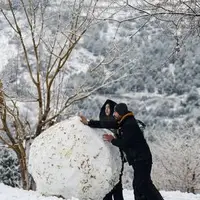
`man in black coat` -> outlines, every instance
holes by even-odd
[[[110,142],[114,145],[118,147],[123,151],[127,161],[133,168],[134,172],[133,187],[135,198],[135,200],[163,200],[162,196],[152,182],[151,177],[152,160],[152,156],[149,147],[139,126],[132,112],[128,111],[127,105],[123,103],[118,103],[115,107],[114,113],[113,114],[116,120],[117,121],[104,122],[101,124],[101,128],[108,128],[112,129],[112,128],[116,129],[117,128],[119,132],[120,138],[116,138],[108,133],[103,135],[104,140]],[[83,117],[85,116],[81,116],[81,121],[85,124],[89,124],[84,121],[87,119]]]

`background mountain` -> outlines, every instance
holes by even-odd
[[[164,125],[172,120],[192,121],[199,125],[199,89],[200,85],[199,80],[200,77],[199,40],[197,33],[192,33],[185,39],[183,44],[177,44],[177,37],[173,35],[176,30],[165,26],[165,22],[154,19],[145,24],[143,20],[123,22],[118,28],[112,20],[101,22],[91,27],[83,38],[68,62],[68,69],[66,73],[66,81],[69,86],[65,89],[69,92],[74,89],[74,84],[79,82],[87,76],[88,82],[95,83],[101,73],[106,74],[107,78],[113,80],[122,75],[127,75],[126,77],[116,82],[98,90],[94,96],[98,95],[115,98],[121,98],[122,95],[124,99],[130,105],[134,112],[148,124],[151,125],[158,122]],[[30,85],[27,79],[27,72],[24,70],[23,53],[18,51],[20,45],[14,36],[9,30],[8,24],[1,18],[1,41],[5,48],[1,50],[2,57],[1,62],[1,73],[0,77],[3,82],[5,89],[11,94],[18,96],[30,97],[30,90],[23,86]],[[92,67],[98,64],[99,60],[106,57],[110,53],[108,57],[112,57],[112,53],[113,43],[117,44],[118,49],[122,52],[113,62],[106,64],[95,74],[91,76],[89,74]],[[88,105],[83,107],[87,110],[93,110],[91,117],[96,117],[99,109],[92,109],[90,101]],[[49,15],[54,15],[54,5],[52,4],[49,10]],[[56,25],[54,21],[50,19],[51,27]],[[82,102],[81,102],[77,109],[82,109]],[[101,101],[99,101],[97,108],[101,106]],[[114,72],[116,73],[109,78],[109,75]],[[94,105],[98,103],[92,102]],[[85,100],[86,105],[88,100]]]

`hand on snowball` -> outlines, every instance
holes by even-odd
[[[81,114],[79,114],[79,116],[81,119],[80,120],[84,125],[88,125],[88,122],[86,117]]]
[[[114,138],[114,136],[110,134],[104,134],[103,136],[103,140],[106,141],[111,142]]]

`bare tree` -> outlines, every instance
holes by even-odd
[[[106,19],[112,17],[116,14],[116,6],[120,10],[121,6],[114,1],[110,1],[107,6],[102,6],[100,1],[96,0],[86,1],[82,0],[74,1],[56,1],[53,3],[49,1],[27,1],[23,0],[15,1],[8,0],[1,3],[1,13],[16,37],[18,41],[21,60],[21,67],[29,77],[29,91],[31,98],[28,100],[20,99],[16,96],[12,97],[6,94],[1,83],[0,92],[1,130],[2,136],[0,138],[3,143],[15,151],[18,157],[21,169],[22,181],[22,187],[26,189],[30,187],[29,177],[27,167],[27,163],[30,141],[42,133],[42,131],[52,124],[66,109],[76,102],[87,97],[100,88],[112,83],[102,74],[98,83],[94,84],[88,84],[87,80],[83,80],[81,85],[77,86],[72,93],[68,94],[64,93],[65,81],[65,76],[66,72],[69,68],[68,61],[83,37],[92,26],[100,22],[101,18]],[[26,119],[23,115],[19,105],[23,100],[37,108],[36,109],[35,118],[37,119],[34,126],[30,119]],[[111,52],[112,57],[108,59],[103,58],[98,65],[91,69],[91,74],[102,65],[113,61],[120,52],[114,53],[115,49]]]
[[[2,114],[3,106],[4,106],[4,102],[3,89],[3,85],[0,79],[0,114]]]
[[[176,40],[176,44],[175,51],[180,51],[180,48],[186,39],[188,37],[193,34],[199,35],[200,29],[199,30],[200,16],[200,5],[198,1],[194,0],[181,0],[177,1],[175,0],[171,0],[151,1],[146,0],[134,1],[125,0],[123,4],[126,4],[128,8],[132,9],[134,12],[134,17],[131,17],[121,20],[120,24],[125,21],[131,21],[137,19],[142,19],[157,20],[162,22],[164,28],[174,36]]]
[[[151,148],[153,153],[153,163],[154,161],[153,170],[153,177],[156,183],[161,189],[168,190],[179,190],[185,192],[190,192],[195,193],[199,192],[200,184],[199,180],[200,174],[199,165],[200,167],[199,154],[200,156],[199,147],[199,136],[198,131],[193,125],[189,124],[185,124],[185,125],[174,128],[170,130],[151,130],[155,141],[151,144]]]
[[[5,104],[5,102],[1,113],[1,125],[0,129],[1,133],[0,139],[4,144],[6,147],[12,149],[16,154],[19,162],[21,175],[21,182],[22,186],[24,189],[28,189],[29,185],[29,180],[27,167],[26,160],[26,153],[24,145],[24,135],[26,135],[26,130],[24,129],[24,125],[20,118],[19,113],[19,111],[14,102],[13,101],[13,105],[12,109]]]

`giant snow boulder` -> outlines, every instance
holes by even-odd
[[[103,129],[94,129],[82,124],[79,117],[74,117],[57,124],[48,129],[35,139],[30,148],[29,165],[29,171],[33,177],[36,183],[37,191],[38,191],[46,195],[60,195],[67,199],[74,197],[83,200],[93,199],[98,200],[102,200],[104,196],[108,193],[119,180],[119,176],[121,168],[121,160],[118,148],[107,142],[103,141],[102,135],[110,131]]]

